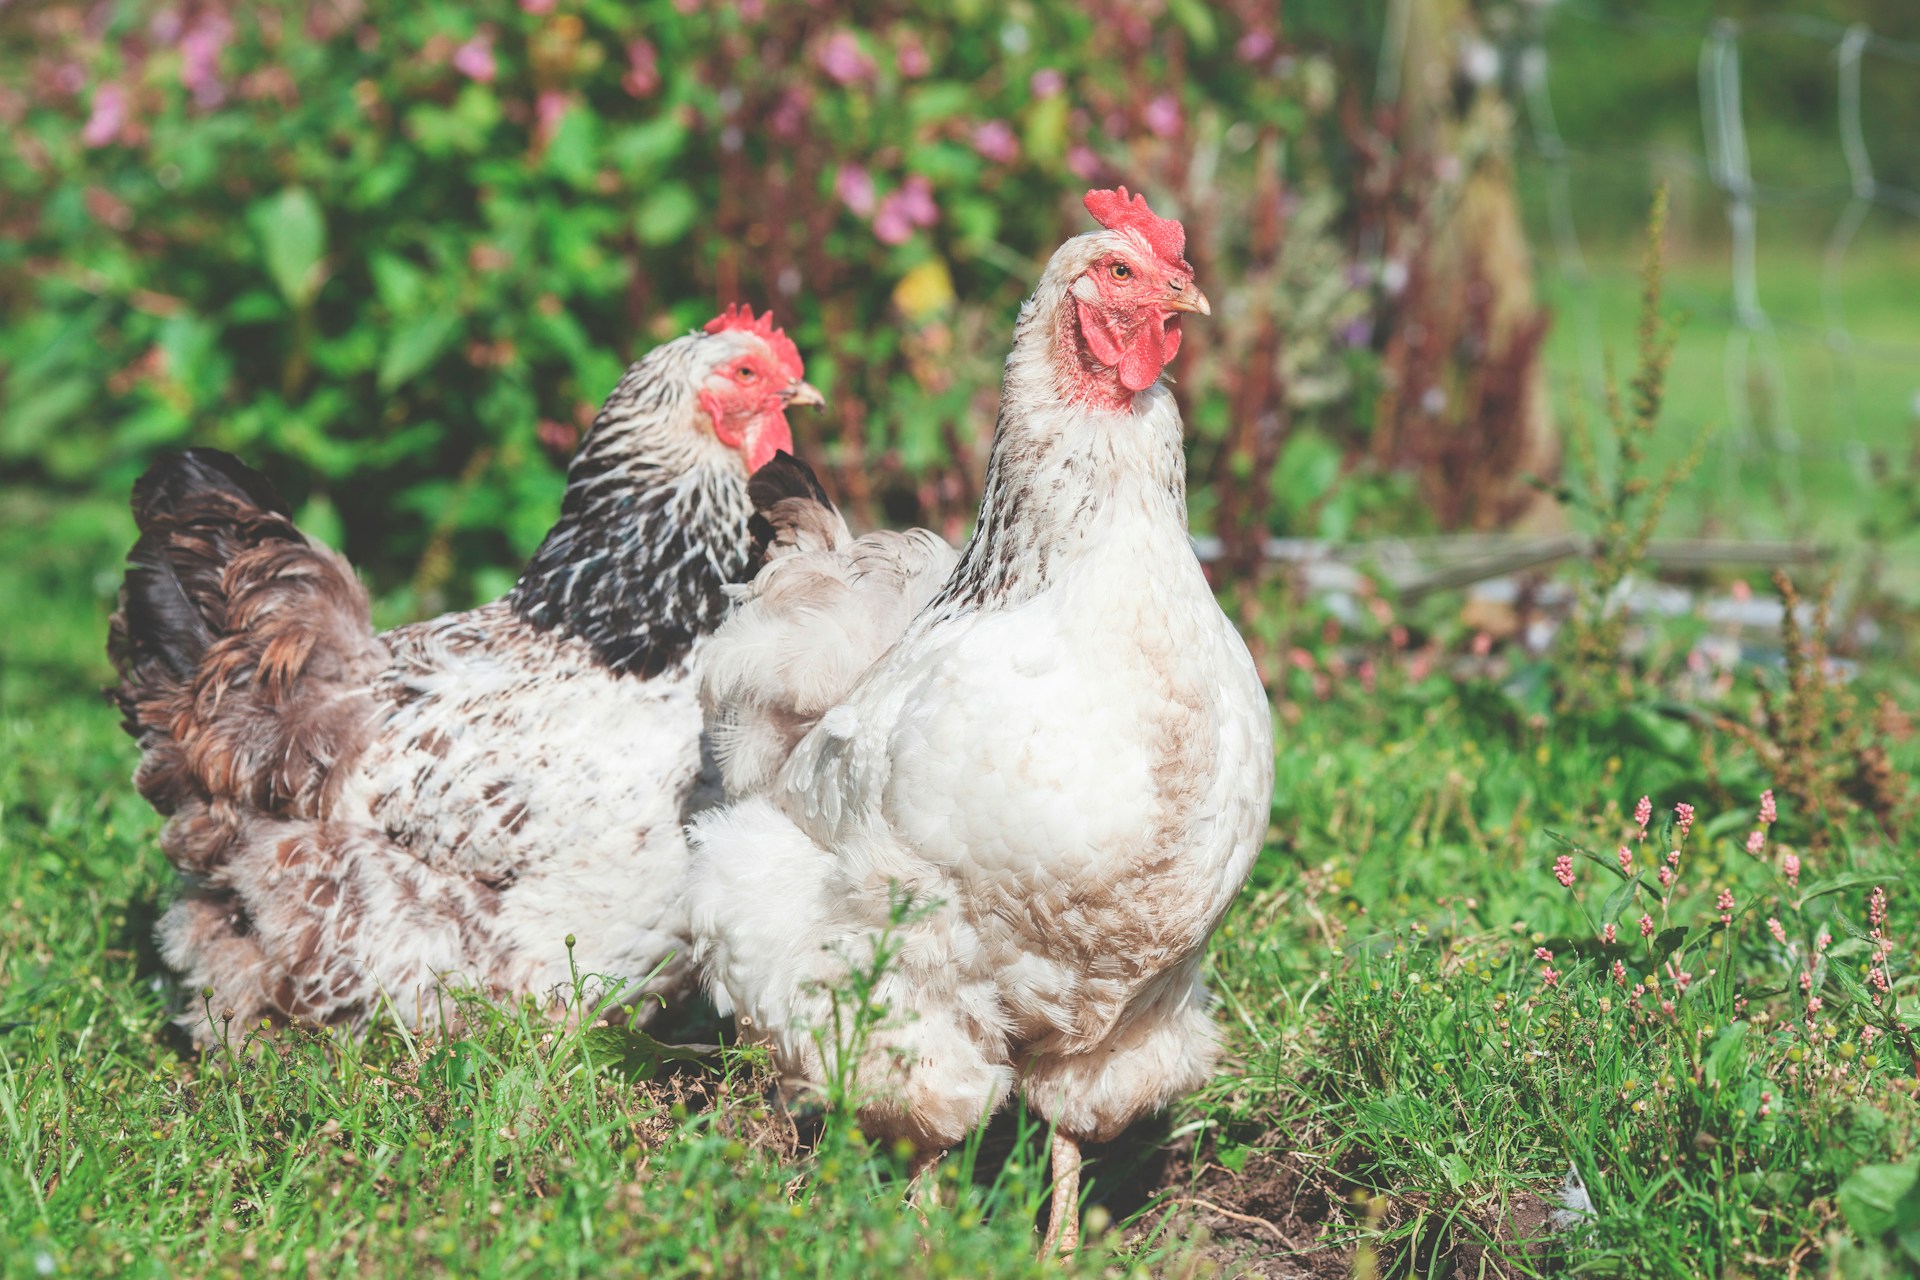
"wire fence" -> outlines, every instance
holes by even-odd
[[[1722,365],[1726,419],[1715,449],[1722,487],[1731,493],[1743,465],[1766,467],[1792,525],[1806,523],[1802,462],[1808,447],[1793,416],[1783,336],[1819,342],[1831,353],[1843,384],[1843,404],[1861,359],[1898,361],[1920,371],[1920,346],[1862,340],[1848,327],[1843,284],[1850,254],[1869,216],[1878,207],[1920,222],[1920,193],[1878,179],[1864,126],[1861,85],[1863,62],[1877,58],[1920,68],[1920,44],[1891,39],[1861,24],[1847,25],[1808,15],[1782,14],[1739,20],[1719,17],[1703,25],[1659,17],[1614,15],[1573,0],[1547,5],[1518,52],[1517,84],[1528,143],[1544,168],[1553,260],[1572,296],[1582,394],[1597,404],[1604,394],[1605,356],[1588,260],[1576,221],[1575,165],[1583,157],[1563,138],[1554,112],[1548,34],[1556,23],[1582,21],[1639,33],[1699,39],[1698,92],[1703,151],[1685,153],[1684,162],[1717,192],[1727,218],[1732,301]],[[1749,152],[1741,58],[1743,40],[1763,31],[1819,42],[1831,50],[1834,73],[1835,130],[1849,181],[1836,185],[1768,185],[1756,180]],[[1820,267],[1820,323],[1813,325],[1772,316],[1761,302],[1761,278],[1766,265],[1758,245],[1759,212],[1768,205],[1825,203],[1836,209]],[[1818,440],[1819,447],[1839,446],[1862,483],[1870,481],[1871,457],[1852,413],[1842,411],[1839,438]]]

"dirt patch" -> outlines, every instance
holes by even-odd
[[[1218,1275],[1276,1280],[1345,1280],[1354,1273],[1355,1246],[1327,1240],[1329,1226],[1347,1219],[1332,1197],[1333,1179],[1302,1156],[1288,1134],[1273,1134],[1257,1145],[1237,1172],[1202,1155],[1197,1165],[1183,1153],[1168,1158],[1158,1189],[1162,1210],[1150,1214],[1135,1230],[1140,1239],[1157,1232],[1163,1241],[1191,1243],[1193,1261],[1215,1268]]]

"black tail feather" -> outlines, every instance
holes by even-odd
[[[750,579],[759,572],[780,535],[775,509],[779,504],[797,499],[818,505],[831,514],[838,510],[809,465],[787,451],[781,451],[749,477],[748,494],[754,511],[749,519],[749,556],[743,578]]]
[[[135,484],[131,504],[141,536],[131,550],[108,649],[123,678],[116,698],[129,713],[137,688],[189,679],[224,625],[225,602],[221,584],[226,560],[268,525],[281,535],[297,537],[285,501],[266,477],[223,451],[200,448],[160,458]]]

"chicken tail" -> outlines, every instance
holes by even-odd
[[[737,798],[765,790],[797,743],[894,642],[951,571],[955,558],[952,548],[931,531],[877,532],[855,539],[812,471],[801,461],[783,453],[754,473],[748,489],[753,502],[751,581],[732,589],[740,605],[702,651],[702,697],[708,729],[729,795]]]
[[[162,841],[178,866],[199,872],[218,862],[226,841],[206,824],[238,821],[236,807],[283,816],[313,816],[320,810],[334,767],[365,739],[367,682],[384,664],[384,649],[373,635],[366,595],[342,557],[304,537],[268,480],[225,453],[199,448],[158,461],[136,484],[131,505],[141,534],[131,552],[107,647],[120,679],[109,693],[144,753],[135,784],[158,811],[176,818]]]
[[[769,560],[798,552],[830,551],[853,540],[840,513],[808,464],[784,450],[750,476],[747,490],[754,510],[749,522],[751,545],[748,567],[749,576],[757,575]]]

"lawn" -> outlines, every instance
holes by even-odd
[[[1897,1249],[1920,1225],[1912,1048],[1906,1037],[1920,897],[1897,791],[1920,755],[1901,715],[1873,706],[1880,689],[1913,706],[1911,679],[1869,666],[1850,720],[1801,697],[1806,733],[1774,763],[1764,734],[1714,724],[1710,711],[1752,725],[1757,687],[1783,683],[1771,666],[1739,666],[1717,685],[1677,660],[1613,703],[1553,714],[1550,665],[1499,654],[1475,664],[1442,605],[1409,621],[1430,647],[1395,648],[1388,628],[1343,634],[1310,605],[1285,605],[1253,627],[1273,661],[1279,761],[1271,842],[1212,953],[1229,1061],[1213,1085],[1093,1157],[1083,1275],[1537,1274],[1567,1267],[1604,1275],[1900,1274]],[[11,616],[0,647],[0,1104],[0,1264],[8,1274],[611,1275],[1018,1275],[1038,1271],[1032,1225],[1045,1193],[1043,1133],[1006,1116],[950,1163],[940,1201],[917,1214],[901,1204],[903,1163],[834,1115],[789,1117],[769,1106],[760,1063],[735,1049],[668,1064],[614,1029],[555,1030],[520,1009],[475,1007],[473,1030],[451,1043],[382,1030],[357,1046],[291,1032],[268,1042],[230,1025],[227,1047],[203,1059],[184,1053],[168,1020],[199,997],[173,990],[155,964],[148,931],[171,886],[152,816],[127,782],[135,755],[102,698],[102,636],[129,522],[116,511],[0,494],[0,582]],[[1868,934],[1873,886],[1890,901],[1887,954]],[[714,1021],[694,1016],[666,1029],[676,1038],[713,1039]],[[1669,840],[1680,802],[1698,807],[1691,835]],[[1553,1232],[1550,1214],[1568,1198],[1591,1209]],[[1761,791],[1780,795],[1777,825],[1756,823]],[[1684,850],[1670,891],[1655,875],[1673,846]]]

